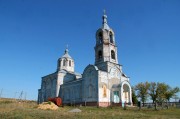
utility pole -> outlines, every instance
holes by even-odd
[[[3,88],[2,87],[0,94],[0,99],[1,97],[3,92]]]
[[[25,92],[24,99],[26,102],[26,95],[27,93]]]
[[[19,98],[19,100],[21,100],[23,95],[23,91],[21,91]]]

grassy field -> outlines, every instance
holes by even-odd
[[[125,110],[119,107],[107,108],[87,107],[72,107],[66,106],[62,108],[62,107],[55,111],[49,110],[45,110],[37,109],[38,105],[34,102],[33,101],[19,102],[14,100],[6,99],[0,99],[0,119],[67,119],[71,118],[76,119],[140,119],[180,119],[180,109],[176,108],[172,108],[155,111],[153,108],[149,109],[145,108],[139,111],[137,107],[129,107]],[[79,113],[75,113],[67,112],[70,110],[75,108],[78,108],[83,111]]]

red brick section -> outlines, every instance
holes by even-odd
[[[122,103],[116,103],[104,102],[99,102],[99,106],[102,107],[114,106],[118,106],[121,107],[122,105]]]
[[[107,107],[111,105],[110,102],[99,102],[99,107]]]

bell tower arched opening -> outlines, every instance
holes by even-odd
[[[102,32],[100,32],[98,36],[99,40],[99,44],[101,44],[103,40],[102,36]]]
[[[112,32],[111,31],[109,36],[110,40],[110,43],[114,44],[112,43],[114,43],[113,36]]]

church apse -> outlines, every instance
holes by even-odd
[[[83,86],[82,95],[83,95],[82,100],[85,104],[86,102],[86,105],[96,105],[98,100],[97,101],[98,97],[98,70],[96,66],[92,65],[88,65],[85,69],[82,76],[82,88]]]

